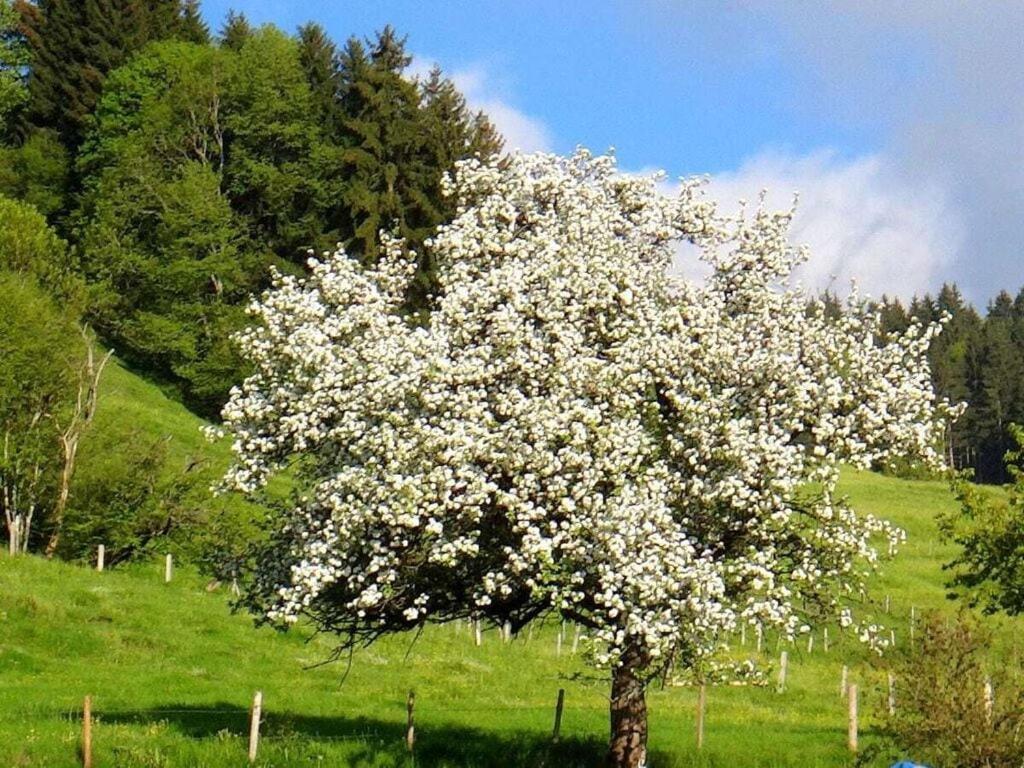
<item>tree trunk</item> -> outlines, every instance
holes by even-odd
[[[608,768],[643,768],[646,764],[646,754],[648,727],[645,694],[646,683],[637,675],[642,665],[642,653],[630,649],[624,654],[620,664],[612,670],[612,688],[610,708],[611,720],[611,738],[607,761]]]

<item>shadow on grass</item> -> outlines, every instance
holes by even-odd
[[[416,729],[415,766],[507,766],[511,768],[593,768],[602,764],[607,746],[602,739],[565,737],[557,743],[552,743],[550,734],[533,731],[496,732],[460,725],[419,721]],[[371,718],[322,717],[280,711],[265,713],[260,735],[269,741],[287,740],[296,745],[344,742],[349,765],[380,765],[381,758],[397,765],[408,761],[404,724]],[[102,724],[147,725],[163,723],[192,739],[216,738],[226,734],[246,738],[248,733],[249,712],[245,709],[229,703],[197,707],[171,705],[136,711],[98,711],[96,715]],[[668,760],[660,759],[657,764],[669,764]]]

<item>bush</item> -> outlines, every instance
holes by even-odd
[[[892,671],[895,677],[897,707],[894,716],[886,714],[881,730],[885,741],[878,751],[889,751],[893,757],[907,755],[920,762],[960,768],[991,768],[1024,764],[1024,691],[1019,666],[1002,657],[996,660],[991,643],[991,634],[965,611],[951,621],[934,614],[925,617],[916,650],[908,650],[892,657]],[[986,700],[986,683],[990,683],[995,696]]]

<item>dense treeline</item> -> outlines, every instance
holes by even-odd
[[[499,152],[502,140],[484,114],[471,112],[453,84],[437,69],[424,78],[411,78],[405,41],[389,26],[369,41],[352,38],[339,48],[317,24],[307,24],[291,36],[272,26],[252,27],[243,15],[231,13],[217,37],[211,36],[195,2],[178,0],[16,0],[0,0],[0,107],[6,145],[0,152],[0,194],[33,204],[71,245],[86,288],[86,318],[119,355],[143,372],[174,387],[190,408],[215,417],[230,387],[245,374],[229,339],[242,324],[249,295],[265,286],[271,269],[301,271],[308,253],[343,243],[353,257],[373,262],[380,230],[393,230],[415,247],[453,211],[441,192],[441,177],[460,159]],[[412,312],[427,308],[433,288],[433,265],[423,262],[407,304]]]
[[[945,449],[948,461],[959,469],[970,468],[979,482],[1002,483],[1009,480],[1005,460],[1006,453],[1015,446],[1011,425],[1024,423],[1024,288],[1014,297],[1003,291],[990,301],[983,316],[965,300],[955,284],[945,284],[935,296],[916,297],[906,306],[896,299],[884,299],[879,305],[887,330],[904,330],[912,321],[935,322],[947,317],[945,328],[933,344],[930,352],[933,379],[937,392],[954,401],[969,403],[966,412],[947,432]]]
[[[499,153],[503,141],[485,115],[471,111],[453,84],[438,70],[413,78],[404,39],[389,27],[368,40],[352,38],[339,46],[315,23],[289,34],[270,25],[253,27],[242,14],[230,13],[218,33],[212,35],[193,0],[0,0],[0,292],[0,502],[12,552],[33,549],[75,558],[104,542],[111,562],[130,557],[178,530],[191,542],[200,529],[219,539],[217,549],[225,549],[254,515],[212,517],[218,503],[208,497],[212,476],[204,458],[175,455],[164,436],[115,419],[92,425],[96,389],[102,386],[103,346],[200,414],[215,418],[230,388],[245,375],[230,338],[245,323],[248,298],[267,285],[272,271],[302,273],[309,253],[343,244],[353,257],[371,263],[377,258],[379,232],[391,230],[416,248],[454,210],[441,191],[441,178],[462,158]],[[428,310],[434,289],[433,264],[423,261],[407,301],[410,314]]]

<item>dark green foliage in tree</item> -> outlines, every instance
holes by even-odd
[[[209,487],[214,479],[213,472],[204,463],[190,460],[177,467],[168,456],[167,439],[152,440],[133,432],[114,432],[92,437],[83,445],[81,469],[76,475],[59,553],[65,559],[88,558],[100,543],[105,546],[109,566],[153,553],[158,546],[162,554],[172,541],[178,550],[191,536],[190,531],[205,521],[209,504]]]
[[[947,567],[953,573],[949,586],[971,605],[980,606],[988,613],[1003,612],[1013,615],[1024,613],[1024,474],[1023,468],[1024,431],[1015,426],[1009,430],[1015,446],[1007,455],[1008,473],[1014,484],[1007,495],[997,494],[986,488],[969,482],[966,476],[959,476],[952,485],[960,505],[958,512],[945,515],[939,521],[942,534],[960,547],[960,553]]]
[[[0,271],[20,273],[28,277],[73,313],[81,309],[83,287],[67,244],[48,225],[44,217],[32,206],[24,202],[0,196]]]
[[[15,9],[11,0],[0,0],[0,142],[8,140],[13,136],[17,120],[22,109],[28,100],[28,92],[26,80],[29,51],[28,45],[20,26],[19,15]]]
[[[95,106],[107,75],[150,41],[173,37],[178,34],[180,21],[178,0],[44,0],[36,4],[18,0],[23,30],[31,51],[31,74],[29,78],[29,101],[26,108],[28,120],[35,126],[55,129],[65,146],[75,150],[83,138],[86,121]]]
[[[881,316],[882,330],[887,333],[903,334],[909,326],[910,319],[908,314],[898,299],[892,299],[883,295],[882,299],[878,307]]]
[[[299,61],[310,89],[316,121],[329,135],[335,135],[340,128],[342,123],[339,100],[341,85],[341,74],[339,68],[337,47],[327,34],[321,25],[310,22],[298,28]]]
[[[32,129],[21,145],[0,147],[0,194],[23,201],[33,206],[53,223],[59,226],[61,214],[64,210],[70,189],[71,160],[69,152],[59,140],[55,132],[47,129]]]
[[[231,52],[176,41],[158,44],[112,74],[95,116],[95,126],[78,160],[84,188],[76,218],[76,237],[83,255],[83,271],[90,284],[90,314],[99,329],[134,364],[178,384],[186,401],[202,413],[215,414],[227,391],[243,373],[228,339],[245,321],[242,305],[265,279],[270,255],[251,241],[244,221],[233,211],[224,189],[226,116],[222,113],[233,65]]]
[[[228,14],[219,34],[220,45],[230,50],[240,50],[243,45],[253,34],[253,30],[244,13],[237,13],[233,10],[229,10]]]
[[[460,95],[438,75],[429,78],[424,89],[404,74],[410,60],[404,41],[388,26],[367,46],[351,38],[339,57],[341,77],[340,102],[345,117],[341,138],[343,149],[341,175],[347,180],[333,219],[349,253],[371,264],[378,256],[379,232],[385,230],[400,236],[417,252],[435,227],[451,215],[451,204],[441,193],[441,179],[456,160],[476,154],[487,155],[499,150],[500,140],[490,123],[469,113]],[[420,263],[409,300],[410,310],[421,311],[429,307],[429,297],[437,290],[433,266],[424,260]]]
[[[185,0],[181,10],[181,16],[178,25],[179,29],[177,38],[187,42],[206,45],[211,42],[210,29],[202,17],[198,0]]]
[[[321,250],[338,240],[325,224],[328,211],[341,194],[342,178],[337,174],[338,150],[328,144],[316,117],[315,100],[300,62],[300,44],[275,28],[267,25],[252,34],[232,58],[231,74],[224,96],[224,122],[227,153],[224,182],[234,210],[248,221],[250,234],[256,241],[267,244],[281,258],[304,264],[309,248]]]
[[[976,477],[985,483],[1004,480],[1004,456],[1013,445],[1009,429],[1011,423],[1022,420],[1021,386],[1024,375],[1024,359],[1014,343],[1012,333],[1013,317],[990,313],[984,325],[980,346],[978,378],[971,405],[973,411],[971,424],[977,434],[977,457],[975,461]]]

